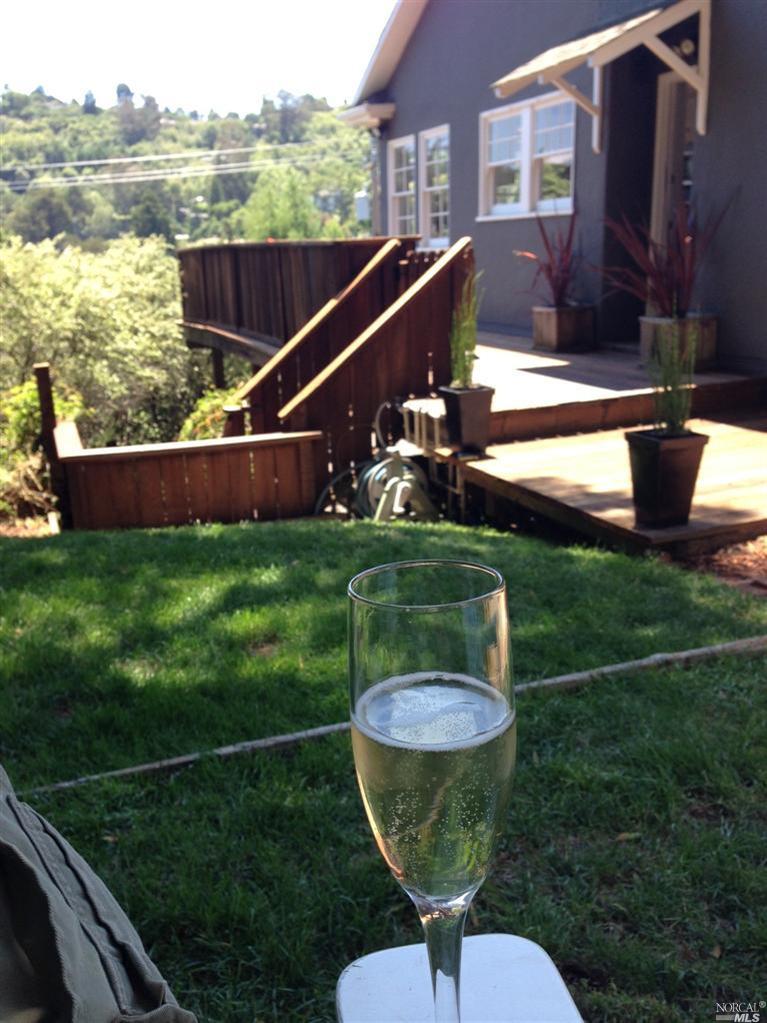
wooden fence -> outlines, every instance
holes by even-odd
[[[331,241],[281,241],[258,243],[230,243],[189,248],[178,251],[182,285],[183,318],[186,323],[207,324],[283,342],[295,335],[314,313],[354,278],[386,240],[380,237]],[[416,236],[402,236],[414,248]]]
[[[83,450],[75,423],[56,424],[47,363],[36,367],[44,429],[44,441],[66,526],[95,529],[286,517],[311,513],[329,475],[370,457],[372,424],[382,403],[428,393],[450,379],[449,335],[453,311],[459,300],[466,275],[474,269],[471,239],[463,238],[443,254],[407,252],[402,260],[399,240],[375,241],[375,249],[344,289],[325,305],[271,368],[265,367],[250,384],[246,398],[257,392],[256,429],[271,430],[241,437],[244,428],[242,404],[232,407],[224,439]],[[272,427],[282,424],[287,432],[273,432]],[[351,242],[348,251],[360,252]]]
[[[327,439],[327,453],[318,448],[317,477],[319,482],[328,469],[335,474],[370,457],[372,424],[382,403],[430,393],[439,385],[451,382],[449,339],[453,310],[459,303],[464,281],[475,267],[470,237],[459,240],[432,265],[327,366],[278,411],[283,428],[291,430],[322,429]]]
[[[312,513],[316,496],[314,448],[323,440],[320,432],[281,433],[200,441],[83,450],[75,423],[63,422],[53,430],[57,457],[65,475],[73,528],[100,529],[178,525],[199,522],[229,522],[293,517]]]

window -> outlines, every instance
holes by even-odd
[[[571,175],[573,148],[574,106],[573,102],[562,102],[533,109],[533,194],[537,210],[555,210],[557,201],[565,200],[570,204],[572,193]]]
[[[564,101],[557,95],[553,100],[551,95],[480,114],[480,220],[509,216],[523,216],[541,212],[568,213],[572,211],[572,176],[575,111],[573,101]]]
[[[390,141],[388,145],[389,233],[395,235],[416,234],[416,157],[414,136],[409,136]]]
[[[442,126],[419,133],[420,202],[421,233],[423,244],[434,247],[449,245],[449,126]]]

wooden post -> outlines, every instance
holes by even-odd
[[[226,417],[223,436],[226,437],[241,436],[245,436],[245,408],[241,405],[225,405],[224,410]]]
[[[214,386],[218,389],[225,389],[224,363],[222,351],[216,348],[211,348],[212,362],[213,380]]]
[[[33,368],[35,376],[41,413],[41,442],[46,459],[48,463],[51,489],[56,498],[63,528],[72,528],[72,518],[66,472],[59,459],[54,436],[56,417],[49,363],[36,363]]]

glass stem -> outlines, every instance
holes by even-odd
[[[420,917],[424,932],[430,967],[434,997],[436,1023],[460,1023],[460,981],[461,947],[466,916],[474,891],[457,899],[438,903],[411,895]]]

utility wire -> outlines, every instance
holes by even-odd
[[[195,150],[166,154],[156,154],[131,157],[125,157],[46,163],[15,164],[6,169],[21,170],[33,170],[56,169],[126,163],[136,163],[183,159],[212,158],[219,155],[256,152],[265,149],[280,149],[314,145],[311,141],[305,142],[262,144],[258,146],[226,149]]]
[[[281,159],[239,163],[208,167],[186,167],[170,170],[147,171],[140,173],[85,175],[70,178],[66,177],[55,178],[48,180],[16,181],[7,183],[10,190],[19,193],[37,189],[58,188],[93,187],[130,183],[137,183],[199,177],[212,177],[230,174],[254,173],[271,166],[302,166],[319,163],[329,159],[331,153],[294,159]],[[340,154],[335,157],[345,163],[356,163],[356,161]]]

